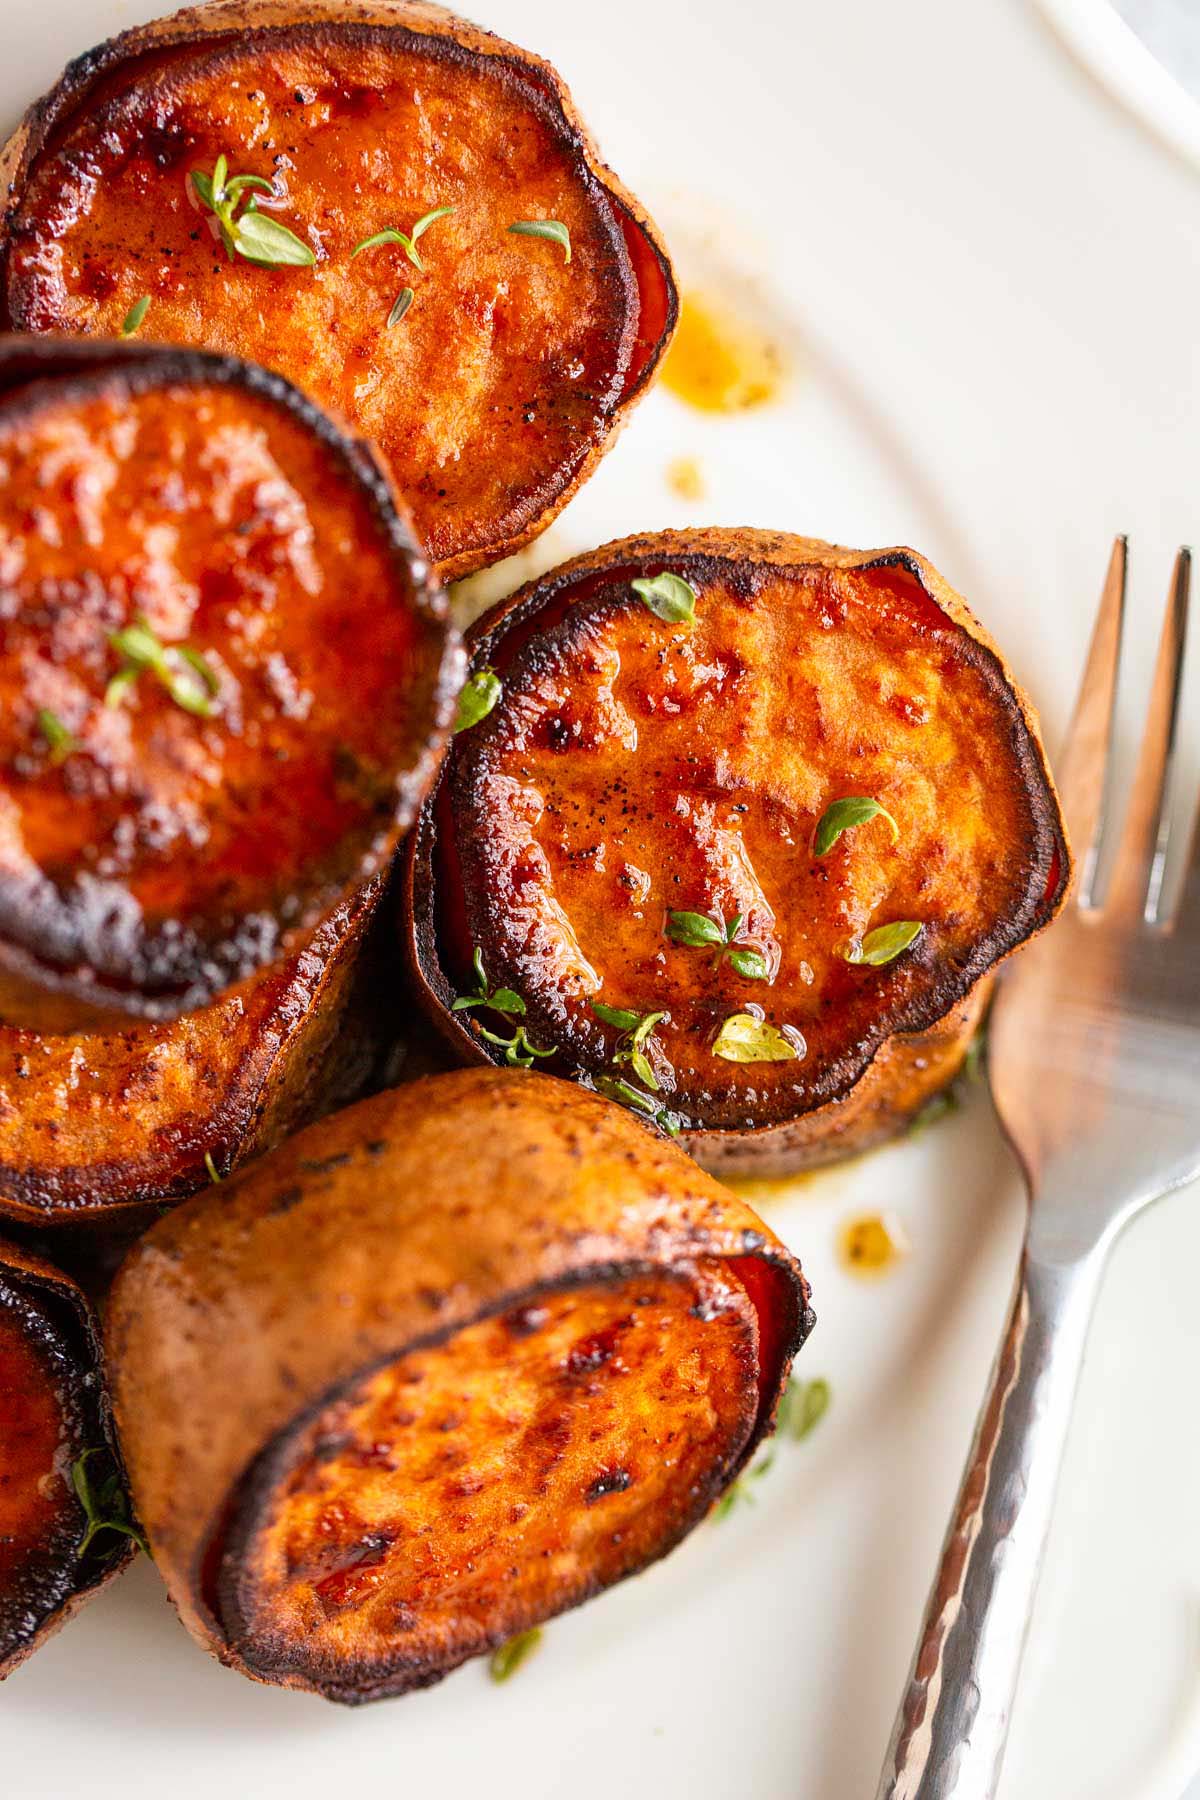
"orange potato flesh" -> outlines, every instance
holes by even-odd
[[[0,401],[0,547],[7,592],[0,632],[0,936],[15,955],[43,964],[49,981],[90,983],[95,999],[161,1017],[198,1003],[260,967],[387,854],[449,699],[439,687],[446,628],[427,607],[380,498],[345,445],[290,391],[236,365],[169,357],[20,387]],[[118,634],[144,620],[161,644],[201,655],[216,692],[176,653],[176,667],[209,711],[197,717],[148,670],[115,695],[109,686],[124,664]],[[45,729],[48,714],[70,738],[66,753]]]
[[[71,1481],[72,1464],[86,1451],[96,1452],[91,1465],[98,1481],[112,1472],[111,1450],[98,1373],[91,1317],[81,1293],[65,1275],[11,1245],[0,1244],[0,1679],[4,1678],[94,1590],[128,1560],[128,1541],[110,1534],[94,1549],[78,1553],[87,1521]]]
[[[354,1704],[428,1684],[469,1656],[646,1566],[696,1524],[769,1430],[795,1354],[814,1322],[798,1263],[744,1203],[624,1111],[564,1081],[485,1068],[426,1078],[335,1113],[160,1219],[126,1257],[107,1300],[106,1340],[117,1421],[137,1512],[181,1620],[210,1652],[252,1677]]]
[[[597,1018],[593,1002],[639,1015],[665,1011],[646,1047],[658,1096],[688,1133],[751,1132],[785,1124],[849,1097],[877,1051],[900,1034],[926,1034],[963,1002],[993,964],[1053,914],[1067,882],[1066,843],[1032,723],[997,657],[964,611],[956,618],[892,552],[877,562],[768,534],[705,532],[616,544],[544,578],[479,626],[473,665],[495,667],[503,695],[484,721],[457,736],[413,853],[411,933],[425,993],[462,1047],[502,1060],[480,1028],[509,1037],[513,1021],[481,1007],[447,1017],[448,1001],[477,991],[471,956],[479,949],[490,986],[516,991],[528,1041],[555,1056],[545,1067],[634,1082],[620,1028]],[[785,1036],[774,1060],[728,1061],[713,1048],[724,1021],[749,1009]],[[735,947],[759,957],[766,976],[746,974],[719,947],[678,943],[669,936],[669,913],[694,913],[722,926],[740,918]],[[697,593],[694,622],[664,623],[632,592],[631,580],[667,569],[687,579]],[[813,836],[830,804],[852,795],[872,797],[896,819],[898,840],[881,816],[855,827],[818,858]],[[868,933],[897,920],[921,924],[916,944],[881,967],[849,960]],[[926,1097],[927,1044],[903,1073],[908,1111]],[[957,1056],[938,1055],[938,1080],[953,1073],[966,1042],[956,1022]]]
[[[668,336],[675,300],[664,258],[591,156],[550,71],[449,18],[410,32],[399,9],[391,26],[330,21],[210,42],[185,42],[162,56],[136,54],[142,35],[36,157],[10,225],[5,275],[6,314],[14,329],[115,335],[135,302],[150,297],[144,335],[230,352],[285,373],[381,447],[410,506],[419,538],[446,574],[459,574],[516,547],[547,522],[606,440],[630,391],[644,381]],[[262,268],[226,255],[188,183],[191,169],[210,172],[223,154],[231,172],[274,180],[278,195],[255,200],[315,251],[316,267]],[[389,226],[408,232],[420,216],[447,205],[454,213],[436,221],[416,244],[421,269],[394,242],[353,256],[356,245]],[[554,242],[509,233],[514,221],[558,220],[570,231],[571,261]],[[416,298],[399,324],[386,323],[398,293],[410,286]]]
[[[539,1297],[529,1305],[469,1328],[440,1346],[411,1353],[362,1381],[269,1455],[263,1475],[252,1474],[232,1535],[221,1589],[223,1619],[240,1656],[259,1672],[296,1669],[334,1689],[352,1675],[355,1700],[368,1699],[372,1664],[391,1693],[418,1684],[588,1596],[669,1549],[713,1500],[749,1436],[756,1410],[756,1313],[735,1275],[700,1269],[692,1279],[654,1273]]]
[[[205,1008],[167,1023],[129,1021],[110,1030],[48,1035],[0,1023],[0,1213],[26,1223],[48,1225],[130,1216],[138,1223],[147,1210],[206,1186],[212,1177],[206,1157],[221,1176],[357,1090],[379,1051],[382,1034],[366,992],[376,961],[373,945],[363,943],[379,889],[378,882],[335,911],[304,950]]]

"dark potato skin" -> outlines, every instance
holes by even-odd
[[[220,1177],[265,1151],[330,1107],[354,1097],[380,1050],[382,1033],[367,991],[380,974],[379,923],[372,927],[382,883],[379,878],[333,911],[302,951],[209,1006],[169,1023],[117,1021],[111,1031],[46,1036],[0,1024],[0,1213],[27,1226],[136,1224],[209,1183],[208,1155]]]
[[[508,1037],[519,1022],[529,1043],[555,1054],[541,1066],[590,1082],[614,1076],[637,1086],[617,1028],[596,1017],[591,1001],[639,1015],[666,1012],[646,1047],[659,1092],[645,1099],[672,1112],[686,1148],[720,1174],[783,1174],[862,1149],[900,1127],[960,1066],[998,961],[1054,917],[1070,877],[1067,844],[1035,719],[1007,666],[962,601],[925,560],[906,548],[861,553],[778,533],[713,529],[626,539],[574,560],[523,589],[475,627],[471,667],[496,670],[502,697],[484,720],[458,735],[406,853],[403,932],[410,966],[427,1008],[463,1061],[504,1060],[506,1050],[481,1034]],[[791,1060],[727,1061],[711,1048],[724,1021],[755,1006],[800,1052]],[[667,938],[669,911],[742,922],[737,943],[760,956],[767,978],[746,978],[729,958]],[[858,794],[876,799],[897,819],[898,841],[878,818],[846,833],[818,859],[814,831],[831,802]],[[698,591],[694,622],[665,623],[640,602],[629,582],[669,570]],[[884,966],[853,965],[846,956],[870,929],[908,919],[924,926],[914,946]],[[479,949],[490,987],[511,990],[526,1009],[517,1015],[450,1007],[476,990],[473,950]]]
[[[461,654],[445,608],[379,464],[277,376],[205,353],[15,338],[0,340],[0,527],[9,602],[0,625],[0,815],[7,823],[0,863],[0,1017],[48,1033],[100,1029],[105,1012],[165,1020],[204,1004],[303,944],[323,916],[383,867],[432,777],[460,678]],[[124,634],[145,621],[208,712],[180,705],[164,683],[145,670],[114,694]],[[47,716],[69,739],[65,753],[47,735]],[[201,658],[203,681],[177,647]]]
[[[203,1646],[252,1677],[357,1703],[431,1684],[455,1666],[663,1556],[708,1510],[769,1428],[795,1352],[812,1325],[808,1287],[794,1259],[748,1207],[618,1108],[570,1084],[537,1075],[473,1069],[424,1079],[322,1120],[212,1193],[197,1195],[153,1227],[120,1269],[105,1322],[117,1420],[139,1515],[182,1621]]]
[[[281,371],[381,448],[411,509],[417,534],[446,580],[506,557],[544,529],[591,471],[656,369],[676,323],[677,297],[663,243],[640,206],[601,162],[563,84],[549,64],[436,7],[385,0],[221,0],[138,27],[77,60],[29,114],[0,157],[0,185],[9,195],[0,264],[0,315],[13,330],[114,335],[137,300],[151,298],[143,335],[218,349]],[[263,268],[228,259],[189,197],[189,170],[210,171],[222,152],[234,172],[275,179],[282,199],[258,198],[317,252],[315,268]],[[356,245],[389,225],[404,230],[438,206],[454,207],[419,242],[420,271],[394,243],[351,258]],[[509,234],[511,222],[556,219],[571,231],[571,262],[556,243]],[[416,298],[400,324],[386,325],[394,299],[408,285]]]
[[[70,1466],[87,1451],[99,1452],[87,1464],[95,1482],[119,1468],[102,1377],[96,1320],[82,1292],[69,1277],[19,1246],[0,1240],[0,1676],[2,1680],[131,1558],[132,1543],[110,1533],[97,1537],[82,1557],[78,1553],[87,1518],[71,1485]]]

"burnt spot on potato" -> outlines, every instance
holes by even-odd
[[[233,33],[192,14],[132,33],[107,50],[101,70],[72,69],[42,105],[9,179],[15,194],[4,245],[3,308],[14,330],[116,336],[134,301],[151,298],[146,330],[162,341],[216,348],[287,374],[382,449],[411,505],[418,536],[446,575],[459,575],[511,552],[546,525],[592,466],[664,351],[678,308],[668,262],[656,233],[594,152],[556,75],[545,65],[455,19],[394,5],[350,22],[341,6],[309,6],[307,21]],[[275,194],[255,199],[310,248],[312,267],[265,269],[226,254],[189,180],[189,170],[210,171],[225,154],[230,172],[272,180]],[[394,242],[354,255],[355,247],[388,226],[408,232],[422,214],[449,208],[423,235],[412,262]],[[554,218],[570,232],[570,263],[557,245],[509,232],[513,221]],[[397,292],[409,285],[416,296],[400,322],[388,323]]]
[[[737,1168],[739,1140],[788,1141],[801,1161],[862,1146],[863,1132],[896,1127],[957,1065],[965,1048],[961,1011],[999,960],[1045,923],[1061,902],[1069,866],[1061,820],[1030,708],[962,601],[913,553],[857,553],[751,532],[709,530],[618,542],[549,573],[478,624],[473,666],[495,670],[501,696],[485,719],[457,736],[408,852],[406,942],[426,1005],[460,1055],[501,1060],[507,1033],[484,1008],[452,1012],[478,952],[492,987],[520,996],[524,1033],[553,1070],[593,1083],[706,1154]],[[695,617],[663,620],[633,586],[664,573],[690,585]],[[886,810],[847,829],[818,854],[817,827],[835,803],[856,795]],[[863,955],[875,932],[910,921],[916,936],[881,961]],[[931,1036],[937,1053],[920,1067],[905,1043]],[[628,1022],[653,1016],[635,1045]]]
[[[35,1030],[86,1029],[117,1011],[164,1020],[208,1002],[302,943],[385,860],[427,781],[451,705],[459,659],[444,611],[380,470],[311,405],[279,379],[217,357],[142,348],[125,355],[82,344],[48,347],[28,380],[34,350],[11,339],[0,344],[0,537],[5,595],[0,635],[0,802],[9,825],[0,862],[0,990],[7,1019]],[[338,783],[337,754],[348,742],[383,783],[368,796]],[[75,1006],[78,1018],[47,1017],[49,1006]]]

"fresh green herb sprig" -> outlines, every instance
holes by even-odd
[[[845,960],[851,964],[879,967],[890,963],[915,943],[925,930],[922,922],[906,920],[893,922],[870,930],[846,951]]]
[[[882,818],[890,828],[892,844],[898,843],[900,835],[899,826],[891,813],[872,797],[855,795],[843,798],[831,804],[825,811],[817,825],[814,837],[814,854],[818,859],[826,856],[843,834],[878,817]]]
[[[477,671],[468,678],[459,694],[457,713],[453,728],[454,733],[469,729],[480,722],[491,713],[501,697],[502,685],[494,669],[488,666]]]
[[[36,717],[37,727],[50,753],[51,766],[59,766],[79,748],[78,742],[71,731],[51,709],[42,707],[38,711]]]
[[[668,1135],[677,1136],[682,1129],[683,1121],[679,1115],[655,1099],[654,1095],[644,1092],[618,1077],[602,1074],[594,1078],[595,1090],[604,1096],[642,1114]]]
[[[907,1135],[911,1138],[919,1137],[944,1118],[961,1111],[966,1090],[983,1082],[985,1078],[987,1033],[985,1027],[981,1027],[972,1038],[959,1071],[950,1084],[932,1096],[912,1119],[908,1127]]]
[[[737,973],[747,979],[764,980],[769,976],[768,965],[760,953],[748,948],[737,947],[737,941],[745,916],[739,912],[720,925],[707,915],[688,911],[667,911],[666,935],[672,943],[689,947],[714,947],[717,953],[711,966],[715,972],[726,959]]]
[[[194,192],[215,219],[223,245],[230,260],[237,257],[261,267],[312,266],[317,260],[313,249],[276,218],[258,209],[256,197],[258,191],[277,198],[273,183],[262,176],[247,174],[228,176],[228,158],[222,153],[217,159],[211,175],[196,168],[188,175]]]
[[[634,593],[655,616],[667,623],[693,623],[698,592],[686,579],[670,572],[664,572],[655,577],[634,579],[630,584]]]
[[[822,1377],[806,1383],[793,1376],[780,1401],[776,1419],[775,1437],[739,1479],[729,1487],[714,1508],[711,1517],[714,1522],[721,1521],[740,1505],[755,1503],[754,1485],[774,1466],[779,1445],[785,1441],[802,1442],[812,1433],[828,1411],[832,1396],[830,1383]]]
[[[131,625],[109,634],[109,644],[122,659],[122,665],[106,687],[105,706],[117,708],[142,674],[148,672],[163,686],[174,703],[184,710],[197,716],[208,717],[214,713],[213,698],[219,690],[218,678],[201,652],[186,645],[165,646],[141,614]]]
[[[808,1437],[828,1411],[832,1396],[828,1379],[820,1378],[805,1382],[793,1376],[780,1402],[776,1423],[776,1436],[781,1439],[788,1438],[799,1443]]]
[[[128,1502],[119,1473],[114,1469],[94,1487],[87,1465],[92,1457],[109,1455],[103,1447],[93,1447],[85,1451],[71,1466],[71,1483],[87,1521],[86,1530],[76,1550],[76,1556],[82,1559],[100,1534],[109,1531],[132,1540],[147,1556],[149,1552],[144,1536],[130,1519]],[[111,1556],[117,1552],[119,1545],[115,1544],[105,1554]]]
[[[523,998],[510,988],[491,988],[486,976],[481,950],[477,946],[472,960],[477,982],[476,992],[455,999],[450,1009],[454,1012],[483,1008],[511,1018],[525,1016],[526,1008]],[[475,1029],[484,1040],[505,1050],[505,1061],[508,1065],[527,1069],[532,1067],[535,1058],[545,1058],[555,1055],[554,1048],[542,1049],[530,1042],[524,1025],[520,1025],[507,1037],[490,1031],[476,1019]]]
[[[456,208],[449,206],[443,206],[431,210],[416,221],[408,234],[395,227],[387,227],[360,241],[351,251],[351,261],[369,249],[390,244],[399,244],[407,258],[418,271],[424,272],[424,265],[416,246],[420,238],[434,222],[453,213]],[[389,324],[396,322],[394,318],[389,318]],[[411,290],[405,289],[410,296],[411,303]]]
[[[660,1084],[646,1053],[646,1047],[657,1024],[671,1016],[665,1010],[642,1014],[630,1010],[608,1006],[593,999],[591,1006],[595,1017],[619,1030],[623,1034],[612,1057],[613,1066],[630,1066],[641,1081],[653,1092],[659,1092]]]
[[[216,1166],[211,1150],[206,1150],[204,1157],[204,1165],[211,1184],[220,1184],[222,1177]]]
[[[569,264],[572,259],[572,251],[569,228],[558,220],[530,220],[514,222],[507,227],[510,234],[546,239],[558,244],[564,250],[564,263]]]
[[[542,1628],[536,1627],[512,1637],[494,1651],[489,1660],[489,1674],[492,1681],[499,1684],[508,1680],[524,1665],[540,1646],[544,1635]]]

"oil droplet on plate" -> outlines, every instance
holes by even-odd
[[[707,491],[704,476],[699,461],[693,457],[682,456],[673,460],[667,467],[666,478],[668,487],[678,499],[688,502],[698,502],[704,498]]]
[[[732,311],[724,300],[702,292],[691,292],[683,296],[677,332],[663,364],[662,381],[676,396],[701,411],[736,412],[762,405],[777,395],[785,374],[783,354],[769,336],[759,327]]]
[[[874,1277],[885,1274],[908,1253],[910,1246],[907,1236],[896,1218],[892,1214],[875,1213],[857,1216],[844,1225],[839,1235],[839,1251],[842,1262],[849,1271],[859,1276]]]

